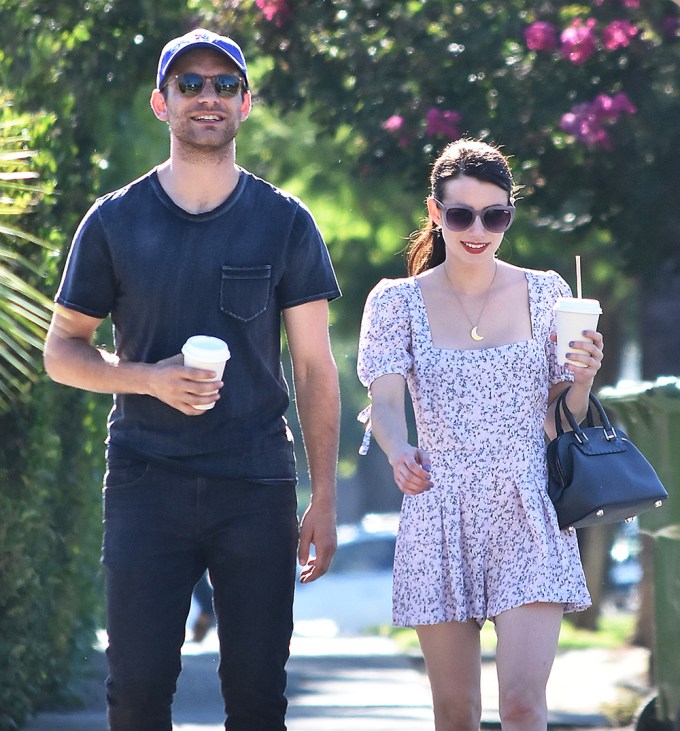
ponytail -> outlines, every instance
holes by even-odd
[[[410,243],[406,253],[407,271],[409,276],[415,276],[444,262],[446,257],[445,246],[441,229],[430,220],[419,230],[411,235]]]

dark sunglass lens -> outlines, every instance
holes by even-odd
[[[492,209],[485,212],[483,216],[483,225],[488,231],[498,233],[503,232],[509,228],[512,220],[512,215],[510,210],[498,209]]]
[[[216,93],[221,96],[235,96],[238,92],[242,83],[239,78],[231,75],[220,75],[214,78],[214,88]]]
[[[446,214],[446,225],[450,230],[457,231],[461,231],[467,229],[472,224],[473,218],[473,213],[468,209],[460,207],[448,208]]]
[[[177,76],[177,79],[179,91],[183,94],[196,95],[200,93],[204,85],[204,78],[198,74],[188,73]]]

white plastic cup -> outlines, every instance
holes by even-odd
[[[560,297],[554,305],[556,316],[557,344],[557,358],[560,365],[569,363],[579,367],[587,367],[583,363],[567,359],[566,354],[570,352],[575,353],[583,353],[587,352],[577,348],[569,347],[569,343],[573,341],[587,341],[591,340],[583,335],[583,330],[596,330],[599,318],[602,313],[599,301],[594,299]]]
[[[216,376],[206,381],[221,381],[227,361],[230,357],[230,351],[227,343],[218,338],[204,335],[197,335],[189,338],[183,346],[182,351],[185,366],[200,369],[214,371]],[[208,410],[214,408],[215,402],[207,404],[195,405],[195,409]]]

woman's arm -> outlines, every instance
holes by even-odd
[[[392,468],[395,483],[404,494],[415,495],[429,489],[432,485],[430,477],[430,459],[426,451],[409,444],[404,400],[405,388],[405,379],[400,374],[386,374],[375,379],[371,385],[371,426],[374,437],[386,455]]]

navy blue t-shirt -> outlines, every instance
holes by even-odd
[[[308,209],[298,200],[242,169],[236,189],[224,203],[210,212],[193,215],[178,207],[162,189],[155,171],[95,202],[76,232],[56,301],[61,305],[96,318],[112,317],[116,353],[122,361],[153,363],[179,353],[186,338],[200,333],[225,339],[232,351],[223,376],[224,385],[215,407],[199,417],[187,416],[151,396],[116,394],[109,420],[109,449],[169,464],[198,475],[236,477],[268,482],[296,479],[291,437],[283,416],[290,402],[281,364],[281,310],[315,300],[337,298],[340,294],[326,246]]]

